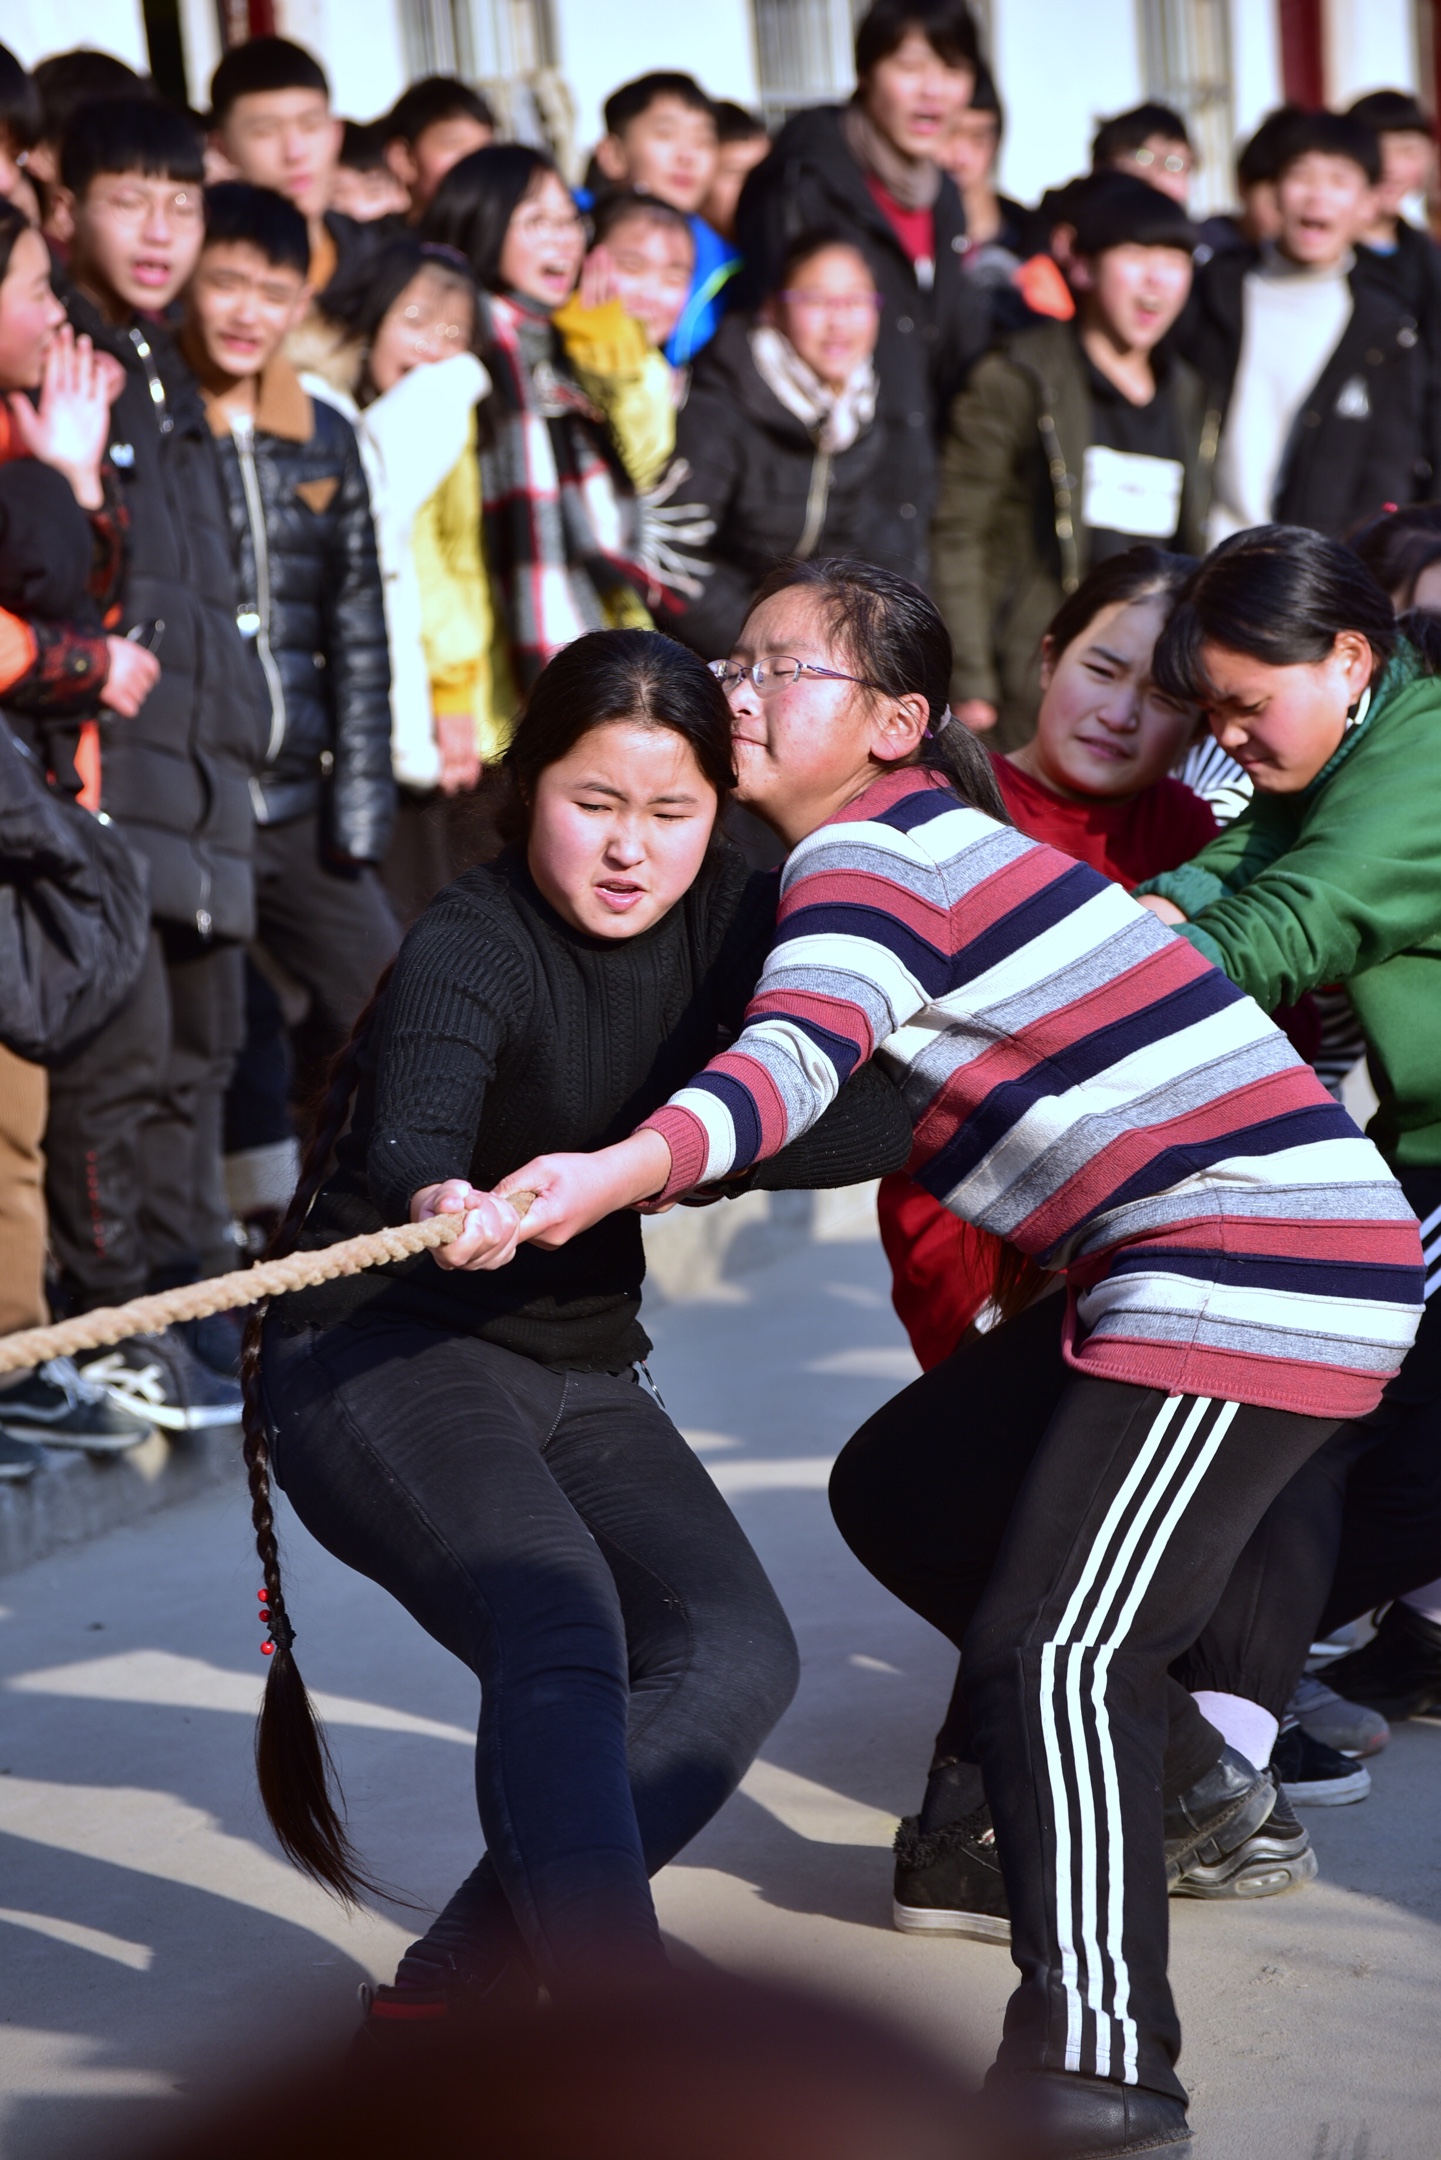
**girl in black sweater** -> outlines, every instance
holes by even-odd
[[[364,1886],[328,1797],[276,1568],[267,1465],[320,1542],[387,1588],[482,1681],[477,1787],[487,1855],[371,2006],[371,2020],[412,2020],[515,1980],[561,1988],[598,1956],[646,1967],[663,1956],[647,1877],[680,1851],[732,1792],[794,1691],[797,1658],[787,1621],[741,1529],[649,1386],[639,1309],[644,1260],[638,1215],[615,1214],[558,1251],[515,1246],[518,1217],[487,1190],[540,1150],[596,1148],[627,1133],[738,1027],[773,932],[775,888],[714,839],[716,812],[732,782],[729,708],[703,663],[654,631],[589,634],[558,656],[538,681],[506,762],[519,845],[442,892],[414,927],[344,1074],[290,1217],[289,1241],[318,1246],[385,1223],[465,1209],[466,1235],[435,1254],[285,1298],[253,1346],[247,1452],[274,1647],[258,1752],[262,1793],[282,1843],[298,1863],[345,1896]],[[900,1163],[910,1127],[896,1091],[874,1078],[845,1093],[805,1147],[771,1163],[768,1184],[844,1184]],[[331,1173],[311,1205],[356,1078],[359,1091]]]

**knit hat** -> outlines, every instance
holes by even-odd
[[[1129,244],[1180,249],[1192,255],[1200,242],[1200,235],[1182,207],[1167,195],[1137,177],[1107,169],[1087,177],[1066,190],[1065,216],[1075,227],[1074,251],[1079,255],[1094,256],[1110,248]]]

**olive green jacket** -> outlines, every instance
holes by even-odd
[[[1367,1131],[1394,1169],[1441,1168],[1441,767],[1441,680],[1425,672],[1414,648],[1403,642],[1376,688],[1364,719],[1351,728],[1322,772],[1299,794],[1255,795],[1251,807],[1190,862],[1139,887],[1171,899],[1189,919],[1179,932],[1268,1012],[1326,984],[1345,986],[1367,1044],[1368,1065],[1380,1106]]]
[[[1032,733],[1039,699],[1039,640],[1063,597],[1074,589],[1089,569],[1089,533],[1079,520],[1081,472],[1094,425],[1085,360],[1073,328],[1068,324],[1044,323],[1022,331],[980,362],[952,406],[942,451],[939,499],[932,530],[932,589],[956,646],[951,700],[982,699],[998,707],[997,749],[1016,747]],[[1208,408],[1203,380],[1184,362],[1172,357],[1170,387],[1181,415],[1185,470],[1179,532],[1186,552],[1202,553],[1219,416]]]

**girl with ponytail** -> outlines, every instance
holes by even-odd
[[[964,1701],[941,1808],[919,1826],[947,1862],[946,1912],[912,1912],[909,1923],[1009,1942],[1020,1979],[1007,2016],[996,2096],[1018,2145],[1118,2154],[1187,2145],[1186,2096],[1174,2069],[1180,2034],[1166,1979],[1167,1875],[1238,1852],[1276,1809],[1276,1789],[1168,1675],[1172,1659],[1200,1633],[1261,1513],[1342,1420],[1369,1414],[1413,1340],[1422,1283],[1416,1223],[1386,1165],[1258,1006],[1109,878],[1009,825],[985,751],[947,718],[950,641],[926,596],[888,572],[845,561],[780,570],[765,585],[721,675],[731,700],[741,799],[788,844],[775,939],[740,1037],[622,1141],[596,1154],[538,1157],[499,1188],[537,1194],[519,1235],[561,1246],[625,1203],[671,1200],[793,1145],[856,1070],[877,1058],[898,1077],[914,1123],[911,1174],[960,1218],[1006,1240],[1066,1288],[960,1348],[877,1414],[840,1455],[830,1493],[840,1531],[871,1572],[963,1649]]]
[[[246,1455],[274,1649],[257,1747],[261,1794],[286,1852],[344,1899],[370,1887],[350,1847],[300,1673],[274,1544],[272,1478],[327,1549],[388,1589],[481,1683],[476,1792],[487,1854],[369,2007],[372,2038],[506,1987],[563,1989],[597,1961],[648,1968],[663,1959],[648,1877],[683,1848],[735,1788],[794,1689],[797,1661],[789,1627],[752,1549],[649,1382],[639,1310],[644,1262],[638,1215],[616,1213],[562,1251],[516,1247],[517,1211],[489,1190],[540,1146],[594,1146],[628,1130],[739,1024],[774,929],[774,877],[752,877],[714,828],[734,775],[724,693],[699,659],[653,630],[591,633],[568,646],[537,679],[506,760],[508,850],[440,893],[415,925],[335,1079],[282,1243],[321,1246],[380,1224],[463,1210],[465,1235],[433,1254],[283,1298],[253,1331],[246,1358]],[[880,1174],[905,1159],[910,1126],[895,1089],[878,1073],[847,1094],[800,1148],[766,1166],[768,1185],[844,1184]]]

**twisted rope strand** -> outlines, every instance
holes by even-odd
[[[159,1332],[166,1326],[245,1306],[403,1259],[453,1242],[464,1231],[464,1213],[446,1213],[419,1223],[393,1226],[177,1288],[0,1337],[0,1375],[31,1367],[59,1357],[111,1345],[128,1337]],[[520,1217],[527,1213],[535,1195],[523,1192],[506,1196]]]

